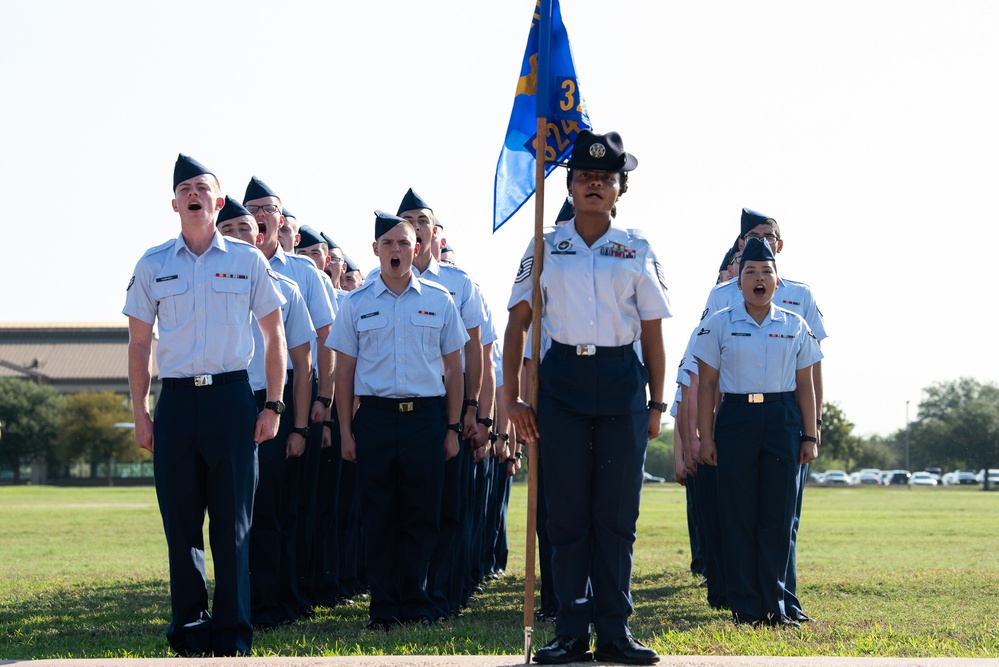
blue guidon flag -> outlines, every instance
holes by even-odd
[[[554,163],[567,159],[579,130],[592,128],[578,83],[567,33],[562,21],[558,0],[543,0],[551,5],[551,35],[549,65],[546,72],[539,72],[540,18],[542,0],[538,0],[522,65],[507,133],[497,164],[494,189],[494,232],[512,217],[536,191],[535,184],[537,119],[544,113],[546,120],[546,178],[555,168]],[[539,84],[548,90],[548,109],[538,109],[537,99]]]

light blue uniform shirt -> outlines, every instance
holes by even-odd
[[[316,333],[309,316],[307,308],[295,282],[279,274],[277,284],[286,300],[286,304],[282,308],[282,318],[287,348],[291,349],[316,340]],[[252,327],[255,351],[248,368],[250,387],[255,391],[266,389],[266,379],[263,340],[258,324],[254,321]]]
[[[335,316],[334,304],[330,299],[329,294],[323,284],[322,277],[313,260],[307,257],[285,253],[279,245],[269,264],[276,272],[289,278],[296,283],[307,306],[313,327],[317,330],[332,323]],[[313,359],[317,358],[317,343],[314,339],[310,347]],[[291,369],[291,362],[289,358],[287,367]]]
[[[694,347],[694,354],[700,362],[719,370],[719,387],[721,392],[738,394],[790,392],[796,389],[796,371],[810,366],[823,358],[816,339],[800,315],[773,305],[762,323],[758,324],[748,313],[743,303],[720,311],[701,322]]]
[[[801,315],[805,320],[812,332],[819,341],[824,340],[827,336],[822,314],[819,310],[809,286],[804,283],[781,277],[773,298],[773,304]],[[702,320],[714,313],[728,307],[736,305],[745,301],[744,295],[738,287],[738,279],[734,278],[712,288],[704,311],[702,315]]]
[[[641,322],[671,317],[671,310],[661,267],[650,245],[639,231],[612,226],[589,248],[576,231],[574,219],[544,234],[544,265],[540,280],[543,297],[542,319],[544,331],[551,339],[568,345],[591,344],[610,347],[630,345],[641,339]],[[524,255],[514,283],[508,309],[521,301],[532,302],[533,245],[531,241]]]
[[[446,392],[442,376],[443,356],[462,348],[469,338],[454,302],[446,289],[435,283],[419,278],[414,273],[406,290],[398,296],[388,289],[380,275],[348,294],[343,301],[326,343],[328,347],[356,359],[354,390],[356,395],[394,398],[443,396]]]
[[[492,355],[495,372],[496,382],[495,386],[498,388],[503,386],[503,377],[502,356],[501,343],[497,340],[492,347]]]
[[[158,326],[157,360],[160,378],[179,378],[243,370],[248,367],[254,347],[250,320],[268,315],[286,302],[277,287],[277,280],[260,251],[244,242],[224,237],[216,231],[208,249],[199,258],[188,248],[182,236],[147,251],[137,264],[126,294],[125,315]]]

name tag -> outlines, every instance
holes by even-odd
[[[180,276],[176,275],[171,275],[173,276],[168,276],[160,277],[155,279],[155,282],[158,283],[174,280],[175,280]]]

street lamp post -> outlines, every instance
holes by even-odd
[[[906,427],[905,450],[905,469],[910,472],[910,431],[909,408],[910,401],[906,400]]]

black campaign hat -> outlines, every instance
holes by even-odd
[[[741,259],[740,266],[748,261],[768,261],[775,262],[775,256],[768,242],[763,239],[752,237],[746,240]]]
[[[226,195],[225,198],[225,204],[219,213],[216,220],[216,226],[228,220],[244,216],[252,216],[239,202]]]
[[[740,236],[743,236],[760,224],[775,223],[775,220],[756,211],[743,207],[741,217],[741,231]]]
[[[303,225],[299,230],[300,239],[299,243],[294,247],[298,248],[305,248],[327,242],[322,238],[321,234],[307,225]]]
[[[594,171],[609,172],[632,171],[637,167],[638,162],[636,157],[624,151],[623,141],[617,132],[610,132],[604,135],[596,134],[588,130],[583,130],[577,135],[570,158],[566,164],[568,168]]]
[[[187,180],[203,174],[209,174],[215,176],[209,169],[195,159],[183,154],[178,154],[174,169],[173,178],[173,189],[175,190],[180,183]]]
[[[380,211],[376,210],[374,213],[376,218],[375,223],[375,240],[379,238],[385,233],[399,224],[407,221],[403,218]]]
[[[270,187],[257,177],[253,176],[247,186],[245,192],[243,200],[244,205],[248,201],[269,197],[280,198]]]
[[[406,211],[418,209],[425,209],[434,210],[411,188],[409,188],[400,204],[396,215],[400,215]]]

